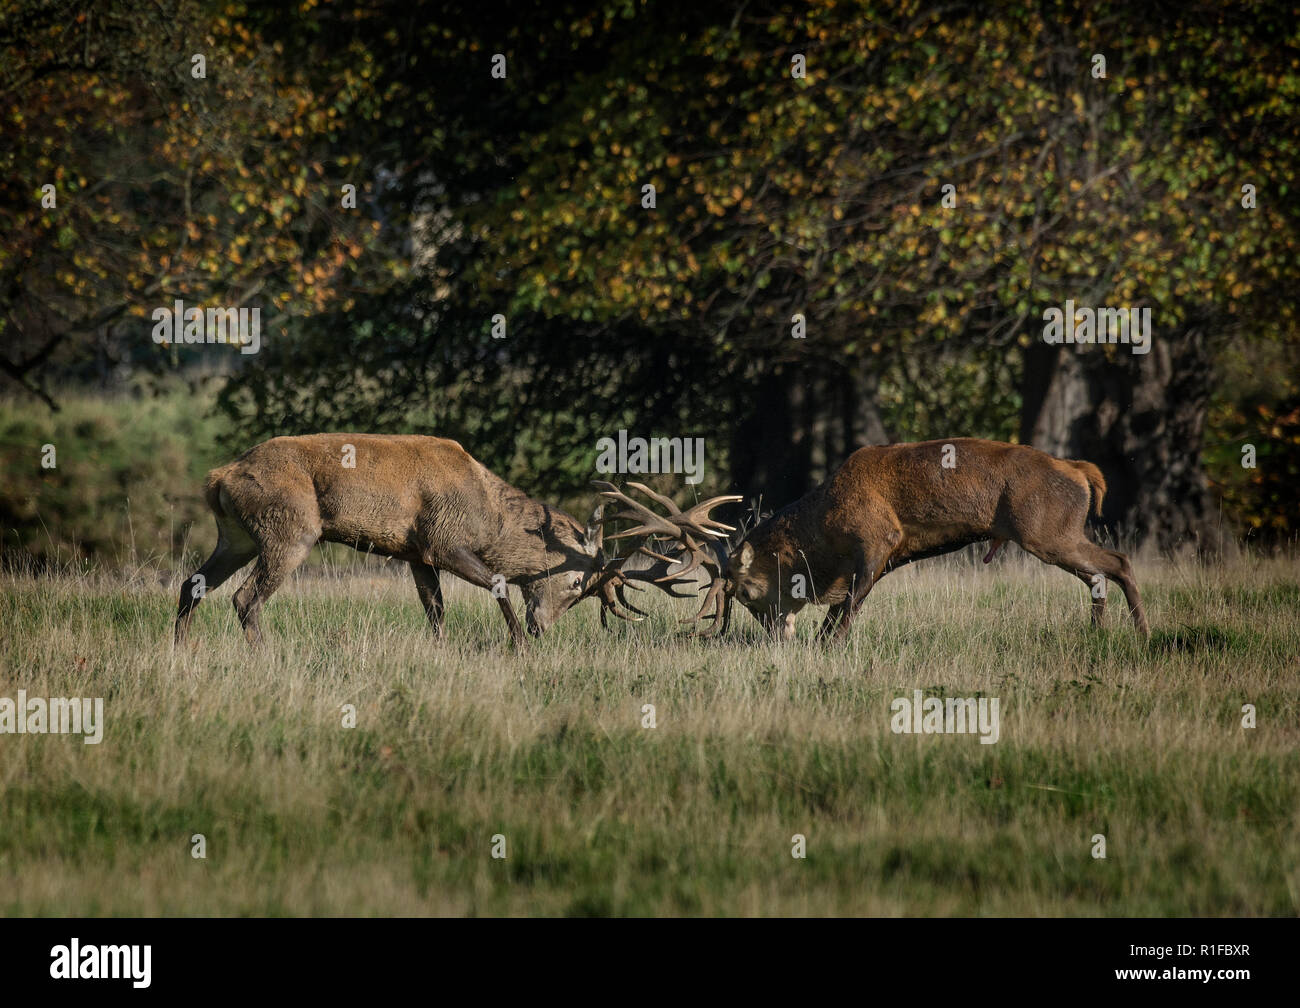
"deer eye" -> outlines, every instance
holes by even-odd
[[[574,579],[571,586],[573,590],[577,590],[581,589],[582,585],[582,579],[581,575],[577,575]]]

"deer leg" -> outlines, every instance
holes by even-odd
[[[826,618],[818,632],[818,639],[831,638],[842,640],[847,636],[852,620],[876,581],[882,576],[886,560],[876,564],[860,563],[855,573],[853,583],[848,594],[844,600],[829,609]]]
[[[1137,632],[1146,639],[1151,635],[1131,564],[1127,556],[1116,551],[1108,550],[1086,541],[1079,548],[1088,550],[1098,557],[1098,562],[1107,578],[1120,585],[1122,590]]]
[[[892,523],[879,535],[874,537],[876,545],[872,547],[865,546],[858,552],[853,582],[845,599],[829,609],[826,618],[818,632],[818,639],[833,637],[840,641],[847,636],[851,622],[874,585],[883,575],[890,559],[902,539],[902,528],[896,523]]]
[[[1095,627],[1101,626],[1103,622],[1106,603],[1106,597],[1104,588],[1098,593],[1099,578],[1104,581],[1104,576],[1099,573],[1092,574],[1079,571],[1069,566],[1063,567],[1082,581],[1088,589],[1091,599],[1091,625]]]
[[[182,584],[174,632],[174,643],[180,645],[187,635],[193,612],[209,591],[216,589],[253,558],[257,552],[254,544],[242,530],[229,530],[218,523],[218,542],[212,554],[196,572]]]
[[[824,620],[819,628],[816,636],[817,640],[823,640],[834,634],[841,621],[847,619],[849,597],[845,600],[830,607]]]
[[[437,569],[420,561],[411,561],[410,566],[419,596],[434,634],[440,639],[444,636],[443,620],[444,616],[444,603]]]
[[[292,571],[298,567],[307,556],[318,538],[308,533],[286,545],[278,544],[264,546],[250,575],[235,594],[233,603],[247,639],[253,646],[261,642],[259,616],[261,608]]]
[[[1097,583],[1096,576],[1100,575],[1118,584],[1123,591],[1137,632],[1144,637],[1149,637],[1149,628],[1130,562],[1124,554],[1105,549],[1085,539],[1068,550],[1057,550],[1032,543],[1020,543],[1026,550],[1043,560],[1070,572],[1088,585],[1091,591]],[[1099,623],[1106,600],[1094,596],[1092,602],[1093,623]]]
[[[440,565],[445,569],[474,585],[490,590],[494,589],[493,574],[481,559],[466,547],[456,547]],[[513,643],[518,647],[524,646],[525,641],[524,634],[506,593],[496,599],[508,626]]]

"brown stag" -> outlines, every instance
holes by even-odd
[[[859,448],[824,484],[754,527],[730,551],[714,556],[705,545],[678,530],[676,564],[657,571],[660,577],[703,566],[712,578],[702,606],[692,621],[713,620],[705,636],[726,630],[732,599],[738,599],[768,630],[786,639],[793,637],[795,615],[810,602],[830,605],[818,636],[842,637],[871,589],[886,573],[910,562],[954,551],[976,542],[991,542],[986,564],[1007,540],[1082,580],[1092,592],[1092,624],[1101,622],[1105,606],[1105,578],[1121,586],[1138,633],[1149,637],[1149,629],[1130,561],[1124,554],[1095,545],[1084,533],[1089,507],[1099,516],[1107,484],[1097,466],[1085,461],[1059,459],[1031,447],[969,438]],[[628,518],[648,509],[611,487],[601,495],[622,505]],[[670,519],[654,531],[671,536]]]
[[[208,473],[204,494],[217,523],[218,542],[211,556],[181,587],[174,641],[184,641],[195,605],[252,560],[254,569],[234,595],[234,606],[249,643],[260,641],[259,613],[263,605],[319,541],[336,542],[408,563],[433,632],[442,635],[444,605],[438,572],[445,571],[494,593],[515,644],[523,642],[523,633],[504,586],[517,584],[525,598],[527,632],[538,637],[573,604],[588,596],[600,595],[603,623],[607,611],[631,620],[641,615],[620,610],[624,587],[637,580],[656,579],[669,591],[676,581],[661,569],[620,575],[627,558],[605,558],[603,547],[604,510],[599,504],[585,527],[561,510],[536,501],[490,472],[454,441],[435,437],[352,434],[320,434],[274,438],[250,449],[232,463]],[[736,498],[717,498],[657,526],[678,535],[712,538],[729,527],[709,528],[708,508]]]

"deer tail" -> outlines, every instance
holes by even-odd
[[[218,518],[224,517],[224,512],[220,502],[221,482],[226,473],[228,466],[225,466],[211,470],[207,475],[205,482],[204,494],[206,502],[213,513]]]
[[[1100,518],[1102,510],[1102,503],[1107,490],[1107,486],[1104,476],[1096,465],[1090,462],[1081,460],[1067,460],[1069,464],[1077,469],[1085,478],[1090,488],[1094,515]]]

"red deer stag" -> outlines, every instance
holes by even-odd
[[[603,553],[603,509],[598,504],[586,528],[564,512],[530,498],[483,467],[455,441],[433,437],[354,434],[321,434],[274,438],[250,449],[232,463],[208,473],[204,494],[217,522],[218,542],[211,556],[181,588],[174,641],[184,641],[194,609],[203,597],[256,558],[252,572],[234,595],[234,606],[249,643],[260,641],[259,614],[263,605],[319,541],[337,542],[409,563],[428,620],[436,634],[442,635],[444,607],[438,572],[445,571],[494,592],[515,644],[523,643],[523,632],[503,585],[519,585],[525,599],[527,632],[538,637],[575,603],[591,594],[602,597],[602,623],[608,611],[630,620],[637,617],[620,611],[624,585],[649,575],[616,576],[626,557],[607,560]],[[733,498],[718,498],[663,524],[677,533],[712,537],[718,533],[698,526],[710,507]],[[671,577],[660,584],[671,590]]]
[[[678,563],[656,571],[661,581],[702,565],[712,577],[703,605],[691,621],[713,620],[704,637],[726,630],[732,599],[738,599],[770,632],[792,639],[795,615],[810,601],[831,606],[818,636],[845,637],[852,619],[875,583],[889,571],[913,561],[948,553],[977,542],[991,541],[986,564],[1006,541],[1014,541],[1031,554],[1078,577],[1092,591],[1092,622],[1099,625],[1105,609],[1104,578],[1121,586],[1138,633],[1149,637],[1148,625],[1129,558],[1090,542],[1084,531],[1090,503],[1098,516],[1107,485],[1099,469],[1090,462],[1058,459],[1031,447],[967,438],[860,448],[821,486],[756,526],[726,555],[716,556],[677,527],[675,536],[682,548],[670,559]],[[648,509],[610,486],[601,495],[624,508],[618,517],[639,517],[659,535],[674,535],[674,525],[666,520],[656,527]],[[796,576],[800,576],[806,597],[795,597]],[[626,576],[613,569],[604,577],[615,582]]]

